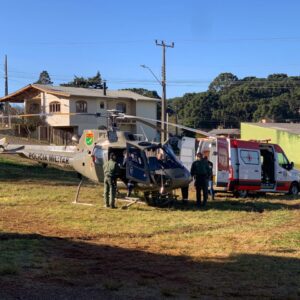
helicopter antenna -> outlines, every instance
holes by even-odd
[[[120,113],[120,111],[114,109],[112,110],[107,110],[107,111],[109,114],[108,119],[109,117],[110,123],[111,124],[109,124],[112,131],[116,131],[117,127],[117,118],[119,117]]]
[[[141,129],[145,138],[145,142],[146,140],[148,143],[149,140],[144,130],[143,126],[140,126]]]

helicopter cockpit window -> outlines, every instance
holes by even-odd
[[[158,150],[163,150],[159,148],[150,148],[145,150],[145,153],[148,160],[149,166],[150,171],[153,171],[158,170],[162,168],[161,160],[162,158],[162,153]]]
[[[144,168],[144,163],[142,157],[141,152],[138,148],[132,147],[129,148],[128,159],[131,163],[132,161],[132,164],[141,168]]]
[[[107,132],[108,136],[109,142],[117,142],[118,140],[117,133],[113,131],[109,131]]]
[[[149,148],[145,150],[145,153],[149,163],[149,167],[150,171],[153,171],[161,169],[167,169],[182,168],[182,167],[173,156],[171,152],[165,151],[165,149],[158,147],[156,148]]]
[[[180,160],[178,160],[171,146],[169,145],[164,145],[163,148],[164,150],[170,158],[174,160],[174,164],[176,165],[176,168],[182,168],[184,167]]]

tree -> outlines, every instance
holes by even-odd
[[[51,80],[49,73],[45,70],[40,73],[38,81],[35,82],[36,84],[51,85],[54,83]]]
[[[300,122],[300,76],[292,76],[290,77],[285,74],[274,74],[270,75],[266,78],[246,77],[240,80],[234,75],[230,73],[222,73],[216,77],[210,85],[208,92],[194,93],[175,98],[168,101],[176,110],[179,119],[179,123],[193,127],[205,128],[216,127],[219,125],[226,127],[238,127],[241,122],[249,122],[258,121],[264,118],[269,118],[281,122]]]
[[[158,91],[152,90],[152,91],[142,88],[129,88],[125,89],[122,90],[126,90],[131,91],[143,96],[157,99],[161,99],[157,92]]]
[[[209,86],[209,91],[215,92],[219,92],[223,91],[226,88],[230,87],[230,86],[238,81],[238,77],[231,73],[222,73],[216,77],[211,83]]]
[[[99,71],[97,71],[96,75],[93,77],[89,77],[87,78],[83,77],[79,77],[75,75],[73,81],[66,83],[59,84],[62,86],[73,87],[89,88],[96,89],[103,89],[103,84],[101,76]]]
[[[282,73],[278,73],[276,74],[272,74],[267,77],[267,79],[271,81],[272,80],[281,80],[286,79],[288,78],[287,74]]]
[[[23,117],[19,122],[22,126],[26,132],[28,138],[31,138],[32,133],[36,131],[39,126],[45,125],[45,120],[39,116],[33,116],[31,117]]]
[[[98,70],[96,74],[94,77],[92,77],[88,78],[88,84],[90,88],[99,89],[103,89],[103,84],[100,72]]]

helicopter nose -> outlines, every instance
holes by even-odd
[[[191,177],[189,172],[187,171],[180,177],[178,177],[173,180],[173,185],[179,188],[184,187],[189,185],[192,180],[192,177]]]

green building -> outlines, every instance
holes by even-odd
[[[250,140],[266,140],[270,139],[270,143],[279,144],[282,148],[287,156],[290,162],[293,161],[297,169],[300,169],[300,124],[290,123],[241,123],[241,139]]]

